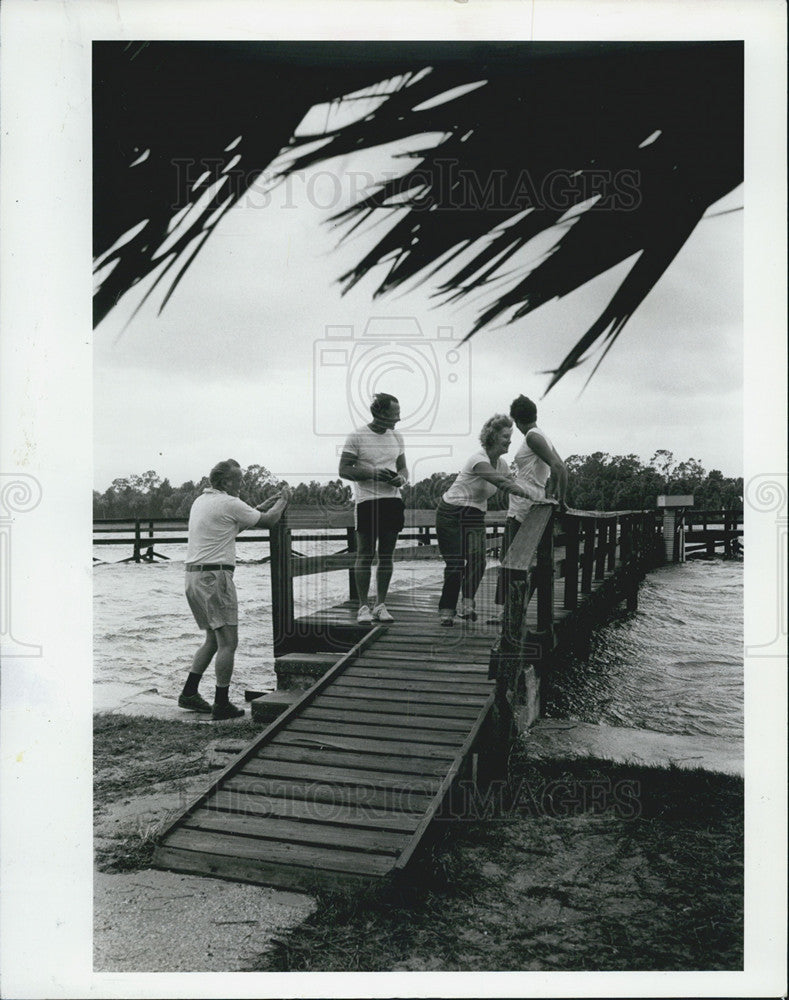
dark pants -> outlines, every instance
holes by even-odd
[[[444,582],[438,609],[455,611],[461,590],[464,598],[473,598],[484,574],[486,561],[484,512],[474,507],[463,507],[449,504],[442,500],[438,506],[436,514],[436,530],[439,549],[445,562]]]

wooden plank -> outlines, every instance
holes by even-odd
[[[400,662],[367,661],[354,664],[355,673],[348,675],[355,683],[364,678],[382,680],[400,678],[404,680],[429,681],[449,688],[455,681],[476,686],[486,679],[478,675],[484,671],[490,656],[491,646],[478,662],[470,664],[448,664],[434,662],[426,665],[419,657],[411,662],[404,660]]]
[[[488,656],[485,660],[478,663],[444,663],[436,661],[426,663],[416,660],[409,660],[404,658],[400,660],[363,658],[359,662],[360,666],[383,669],[391,668],[393,677],[396,671],[408,670],[421,672],[424,676],[443,677],[447,675],[453,675],[464,676],[470,679],[487,679],[487,670]]]
[[[366,652],[365,660],[376,660],[399,663],[405,661],[416,660],[425,664],[444,664],[473,665],[487,659],[490,651],[490,645],[486,648],[478,651],[462,649],[430,652],[409,650],[404,646],[402,650],[392,651],[383,649]]]
[[[408,693],[404,692],[401,696],[394,699],[378,698],[374,699],[365,694],[360,697],[347,697],[337,696],[327,693],[315,704],[315,708],[342,710],[346,709],[363,711],[371,713],[397,713],[411,718],[424,717],[447,718],[462,720],[475,717],[479,707],[479,700],[472,697],[471,701],[459,704],[446,704],[441,698],[436,702],[426,703],[419,697],[408,698]]]
[[[298,781],[312,781],[316,783],[364,785],[371,788],[412,790],[429,795],[433,795],[440,781],[433,775],[418,775],[353,768],[347,768],[324,765],[319,767],[298,762],[291,762],[261,758],[247,762],[241,775],[260,775],[265,777],[286,778]]]
[[[352,751],[356,750],[367,753],[383,753],[399,761],[413,757],[423,760],[434,760],[443,768],[454,756],[452,749],[435,744],[428,744],[388,740],[384,741],[361,737],[342,736],[337,734],[292,731],[294,727],[290,728],[274,739],[269,746],[282,745],[315,750]]]
[[[465,623],[478,629],[484,625],[483,631],[477,632],[466,630],[461,641],[459,637],[460,628],[455,631],[456,626],[449,628],[430,622],[425,623],[432,630],[430,634],[421,631],[410,633],[397,627],[399,623],[395,622],[385,635],[380,636],[379,644],[388,646],[403,644],[414,646],[434,644],[438,642],[449,644],[460,641],[472,644],[484,644],[489,638],[488,633],[493,627],[487,628],[480,616],[475,623]]]
[[[488,694],[492,683],[482,679],[469,679],[468,675],[445,672],[442,677],[432,676],[420,670],[399,669],[393,670],[386,668],[380,669],[360,667],[352,673],[349,671],[346,677],[359,687],[378,689],[383,681],[394,681],[404,690],[444,691],[449,689],[463,693],[471,693]]]
[[[259,840],[281,841],[293,845],[301,844],[395,855],[406,846],[409,838],[407,833],[299,821],[270,818],[257,815],[249,816],[233,812],[218,812],[202,807],[190,816],[182,828],[255,837]]]
[[[399,685],[393,686],[388,690],[383,689],[381,685],[376,689],[365,688],[346,685],[331,687],[331,698],[354,699],[363,699],[366,703],[381,702],[405,702],[411,704],[471,707],[477,710],[489,691],[463,693],[445,688],[432,691],[421,690],[417,691],[409,690]],[[330,696],[327,692],[319,703],[324,705]]]
[[[288,721],[299,714],[304,706],[308,704],[343,671],[359,652],[375,641],[384,629],[379,627],[373,629],[338,660],[336,664],[306,692],[302,698],[279,716],[268,726],[257,740],[253,741],[245,751],[229,763],[215,778],[208,788],[197,796],[182,813],[175,817],[162,833],[162,841],[176,827],[184,815],[203,803],[226,778],[242,768],[245,761],[254,756],[263,745],[274,735],[287,725]]]
[[[302,717],[322,721],[345,722],[356,724],[375,725],[409,728],[431,731],[465,732],[467,727],[465,721],[457,721],[451,718],[432,716],[419,716],[401,712],[383,713],[366,712],[359,710],[324,708],[306,708]]]
[[[362,767],[366,769],[405,774],[426,775],[443,773],[445,769],[445,762],[434,758],[406,757],[370,752],[352,752],[337,750],[318,749],[313,745],[307,747],[272,743],[266,749],[266,758],[272,760],[308,763],[319,769],[322,765],[352,767]]]
[[[448,730],[433,731],[425,730],[415,730],[408,727],[387,726],[376,724],[349,722],[345,720],[318,720],[305,719],[292,721],[288,731],[313,733],[317,732],[353,738],[370,738],[383,741],[412,741],[415,746],[421,747],[429,745],[456,746],[462,742],[462,733]]]
[[[470,751],[495,701],[495,692],[492,692],[479,714],[474,724],[465,739],[453,763],[421,820],[419,826],[412,836],[409,844],[400,855],[395,864],[396,869],[402,870],[411,859],[430,823],[441,806],[446,795],[456,778],[466,756]]]
[[[256,840],[250,837],[181,828],[173,831],[170,838],[169,847],[247,859],[296,864],[328,870],[380,875],[392,869],[392,859],[389,855],[325,848],[315,846]]]
[[[335,890],[340,884],[349,888],[365,889],[369,887],[371,875],[360,875],[347,872],[326,872],[293,864],[287,865],[235,857],[227,857],[200,851],[175,849],[159,846],[154,853],[154,865],[164,869],[225,878],[255,884],[313,893],[321,889]]]
[[[461,650],[477,655],[489,650],[499,631],[492,628],[484,635],[471,635],[462,628],[443,628],[441,633],[434,636],[426,636],[417,642],[408,641],[407,636],[399,637],[391,634],[395,627],[390,626],[389,635],[375,644],[373,648],[376,652],[399,653],[408,652],[418,655],[433,653],[454,653]]]
[[[432,795],[411,789],[376,788],[369,786],[334,784],[314,780],[302,781],[256,775],[235,775],[227,780],[226,789],[234,793],[254,794],[289,800],[301,800],[308,803],[327,803],[337,807],[368,808],[400,813],[422,813],[431,801]]]
[[[323,824],[333,823],[364,828],[389,829],[404,832],[414,831],[419,821],[418,814],[397,812],[381,808],[377,809],[367,805],[357,806],[345,806],[332,802],[319,802],[252,794],[229,790],[219,790],[203,808],[211,810],[230,810],[249,815],[256,815],[317,822]]]
[[[422,651],[415,650],[404,647],[397,649],[364,650],[359,662],[396,665],[445,666],[472,667],[487,660],[494,641],[477,650],[440,651],[431,656]]]
[[[538,544],[549,521],[553,510],[553,505],[540,503],[533,506],[528,510],[518,531],[508,549],[502,564],[505,569],[524,572],[530,568],[536,554]]]

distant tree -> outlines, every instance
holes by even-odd
[[[581,510],[637,510],[654,509],[658,495],[665,493],[693,494],[695,509],[741,509],[743,501],[743,478],[724,477],[720,470],[705,471],[698,459],[690,458],[677,464],[671,451],[659,450],[645,466],[636,455],[616,456],[599,451],[587,456],[571,455],[566,461],[569,474],[568,505]],[[157,517],[187,518],[193,502],[210,483],[206,476],[196,482],[188,481],[177,487],[150,470],[144,474],[115,479],[105,492],[93,491],[93,518],[134,518]],[[291,503],[300,506],[320,506],[331,509],[347,509],[352,503],[352,490],[349,484],[338,479],[322,484],[315,481],[295,484]],[[404,503],[408,509],[433,509],[456,478],[456,473],[435,472],[426,478],[402,488]],[[265,467],[253,465],[243,472],[241,495],[253,506],[277,492],[282,484]],[[498,493],[488,502],[491,510],[505,510],[508,502],[506,495]]]

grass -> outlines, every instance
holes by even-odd
[[[699,771],[621,766],[595,760],[534,762],[518,752],[510,760],[509,777],[492,809],[477,801],[477,819],[446,816],[436,824],[433,842],[415,859],[407,880],[366,891],[319,892],[316,912],[257,959],[254,969],[270,971],[520,970],[737,970],[743,961],[743,787],[741,779]],[[242,745],[261,733],[258,725],[246,720],[226,727],[99,714],[94,721],[95,804],[99,815],[156,789],[173,791],[184,777],[212,775],[207,753],[214,743]],[[127,872],[149,866],[157,837],[170,815],[155,815],[102,841],[96,858],[101,869]]]
[[[261,725],[245,718],[230,725],[215,725],[199,722],[171,722],[150,718],[99,713],[94,716],[94,794],[110,801],[124,796],[131,790],[141,790],[150,785],[200,774],[206,771],[205,753],[210,745],[220,739],[241,743],[249,742],[261,734]]]
[[[534,765],[522,759],[512,762],[510,791],[521,795],[494,820],[444,823],[440,838],[422,859],[410,885],[392,886],[366,896],[322,892],[316,912],[259,960],[256,969],[275,971],[496,970],[706,970],[742,968],[743,837],[741,780],[710,773],[612,766],[604,762],[556,762]],[[636,787],[638,796],[616,799],[614,790]],[[565,788],[565,801],[557,799],[558,788]]]
[[[99,713],[94,716],[93,764],[94,768],[94,812],[100,813],[112,804],[149,793],[156,788],[175,790],[183,786],[184,779],[210,773],[206,753],[211,745],[222,741],[239,745],[249,742],[261,733],[260,725],[249,720],[234,722],[232,726],[218,726],[197,722],[171,722],[148,718]],[[169,811],[158,820],[138,822],[132,829],[125,827],[102,840],[94,853],[99,870],[112,873],[137,870],[150,866],[161,833],[173,814]]]

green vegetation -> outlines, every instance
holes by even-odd
[[[587,456],[570,456],[566,463],[570,472],[568,504],[582,510],[653,509],[661,493],[694,494],[696,509],[737,509],[742,507],[743,478],[724,477],[719,470],[706,471],[696,458],[676,463],[672,452],[660,449],[645,466],[635,455],[615,456],[600,452]],[[188,481],[177,488],[151,470],[143,474],[117,479],[103,492],[93,492],[93,518],[164,517],[186,518],[194,500],[209,483],[206,476],[197,482]],[[351,503],[352,492],[349,484],[338,479],[324,484],[314,481],[293,486],[292,504],[296,506],[318,505],[331,508],[343,508]],[[432,509],[455,478],[455,473],[434,473],[430,477],[405,487],[402,494],[407,508]],[[263,466],[251,465],[244,472],[240,495],[254,506],[278,490],[277,478]],[[492,510],[506,508],[506,498],[497,493],[488,504]]]

